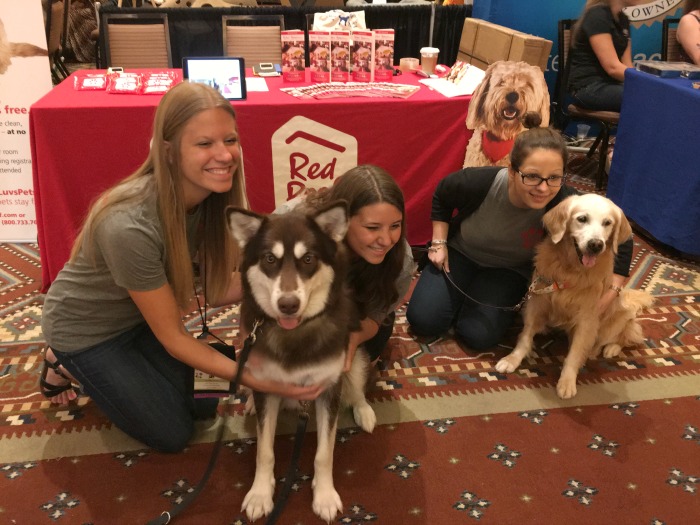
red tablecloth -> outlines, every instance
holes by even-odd
[[[408,99],[388,98],[340,98],[320,100],[301,100],[278,90],[282,87],[294,87],[279,78],[267,78],[268,92],[248,92],[248,100],[233,103],[237,113],[248,193],[252,210],[268,212],[305,184],[331,184],[333,178],[355,164],[371,163],[385,168],[397,181],[405,194],[409,242],[414,245],[423,244],[432,235],[429,214],[432,194],[437,182],[447,174],[461,168],[470,132],[465,126],[469,98],[446,98],[424,86]],[[69,77],[31,107],[30,124],[35,200],[43,277],[42,290],[46,290],[67,259],[77,231],[91,202],[99,193],[136,169],[147,155],[153,116],[161,96],[109,94],[103,91],[78,91],[73,88],[73,76],[88,74],[81,70]],[[418,78],[412,74],[395,77],[397,83],[418,85]]]

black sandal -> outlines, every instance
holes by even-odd
[[[40,391],[42,395],[48,399],[55,397],[66,391],[73,390],[78,394],[80,393],[75,387],[70,380],[60,369],[60,364],[57,362],[50,362],[45,355],[40,380]],[[69,382],[61,385],[56,385],[52,384],[47,381],[47,376],[49,367],[59,376]]]

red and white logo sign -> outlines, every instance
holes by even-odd
[[[273,171],[275,194],[275,208],[295,197],[308,188],[316,189],[331,186],[336,178],[358,164],[358,145],[355,137],[301,116],[295,116],[278,129],[273,135],[271,141],[273,156]]]

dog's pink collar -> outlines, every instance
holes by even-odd
[[[482,133],[482,151],[489,160],[495,163],[507,156],[513,147],[514,139],[506,140],[500,140],[494,137],[485,129]]]

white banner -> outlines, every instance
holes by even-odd
[[[32,176],[32,166],[29,131],[29,111],[32,104],[52,89],[51,78],[41,0],[0,0],[0,242],[36,242],[37,233]]]

